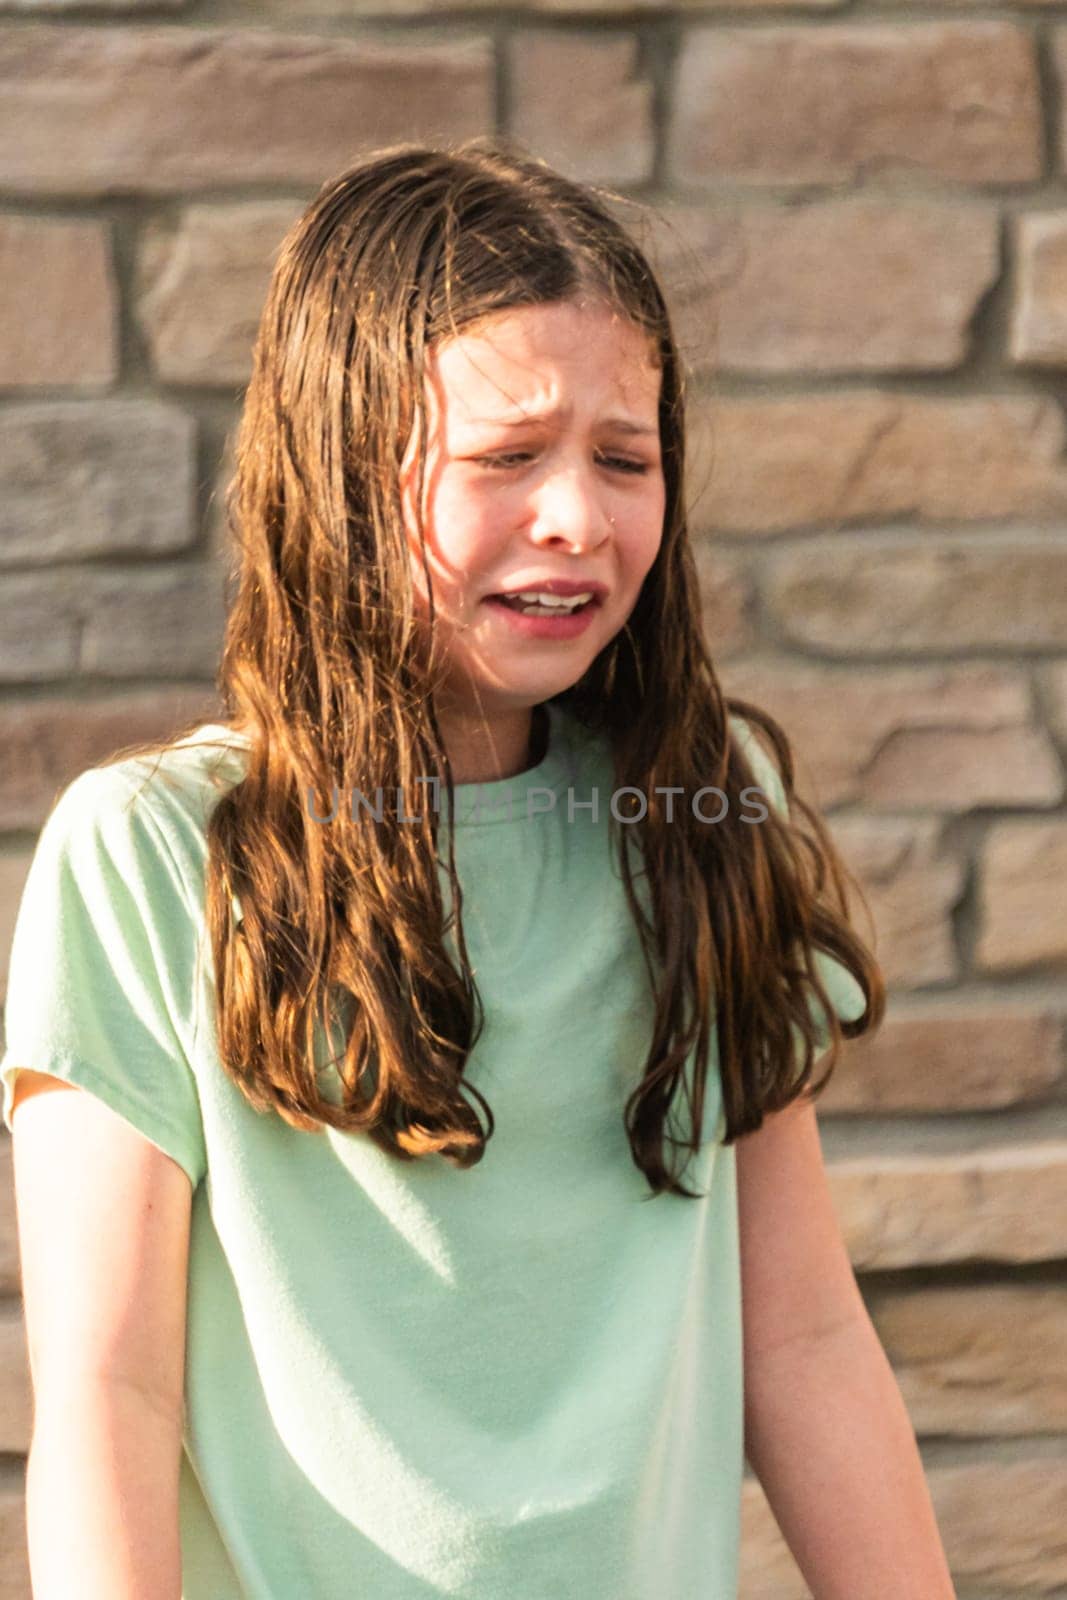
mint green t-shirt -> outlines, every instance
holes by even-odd
[[[623,1103],[643,1071],[653,1013],[646,967],[609,841],[610,753],[550,702],[548,753],[517,778],[456,789],[456,861],[464,896],[464,930],[487,1021],[465,1071],[490,1102],[497,1124],[481,1163],[463,1172],[437,1157],[401,1163],[361,1135],[301,1132],[250,1107],[218,1063],[210,949],[204,926],[205,827],[213,802],[242,775],[243,749],[224,726],[208,723],[153,770],[134,758],[83,773],[62,792],[39,837],[14,928],[1,1073],[6,1126],[18,1067],[53,1073],[96,1095],[184,1168],[193,1182],[180,1515],[184,1600],[731,1600],[736,1595],[743,1450],[742,1330],[734,1148],[720,1144],[725,1125],[713,1034],[702,1147],[683,1177],[702,1199],[652,1195],[625,1138]],[[860,1015],[863,993],[838,964],[820,957],[839,1014]],[[777,774],[750,744],[761,780],[778,800]]]

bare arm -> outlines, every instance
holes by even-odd
[[[22,1070],[17,1077],[12,1121],[16,1202],[23,1302],[34,1399],[33,1429],[27,1471],[27,1531],[33,1600],[180,1600],[179,1479],[183,1429],[184,1350],[191,1183],[183,1169],[95,1097],[54,1077]]]
[[[786,1541],[816,1600],[954,1600],[955,1592],[939,1534],[913,1428],[890,1365],[867,1314],[818,1339],[789,1341],[763,1359],[746,1408],[745,1449]]]
[[[38,1403],[27,1467],[26,1514],[33,1600],[132,1600],[181,1600],[181,1561],[178,1528],[178,1486],[182,1433],[181,1423],[158,1409],[144,1394],[119,1383],[80,1381],[68,1395],[55,1388],[44,1404]]]
[[[736,1143],[744,1327],[746,1452],[797,1564],[817,1600],[953,1600],[954,1590],[942,1547],[914,1433],[898,1385],[863,1304],[837,1220],[823,1163],[814,1105],[806,1095]]]

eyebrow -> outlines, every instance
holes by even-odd
[[[515,428],[538,422],[551,420],[553,413],[541,414],[532,412],[518,418],[498,417],[478,417],[469,419],[473,424]],[[611,417],[604,419],[604,426],[619,432],[636,436],[658,436],[658,427],[642,424],[625,417]]]

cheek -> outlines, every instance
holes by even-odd
[[[427,508],[426,533],[428,547],[441,566],[459,578],[493,561],[506,535],[507,517],[501,498],[482,495],[446,476],[438,486]]]
[[[662,542],[663,524],[665,513],[665,493],[650,498],[648,503],[636,511],[627,531],[626,550],[627,564],[636,578],[642,580],[653,564]]]

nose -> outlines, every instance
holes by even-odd
[[[604,502],[603,490],[594,480],[592,474],[579,465],[561,465],[541,481],[535,496],[535,510],[530,535],[540,542],[562,541],[576,549],[593,549],[610,535],[613,524]]]

